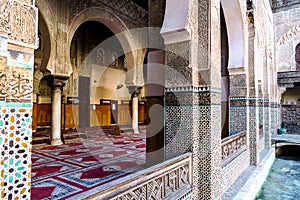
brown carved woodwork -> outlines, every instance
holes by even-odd
[[[52,109],[51,104],[38,104],[37,107],[37,127],[50,127],[51,125],[51,121]]]
[[[126,124],[131,123],[131,106],[129,105],[119,105],[118,108],[119,106],[118,110],[119,108],[118,113],[118,120],[119,124]]]

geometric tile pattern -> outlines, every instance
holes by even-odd
[[[32,107],[31,103],[32,83],[32,75],[33,57],[32,53],[24,53],[17,51],[12,51],[5,49],[1,49],[1,54],[6,57],[0,57],[0,107],[0,113],[1,137],[0,141],[1,153],[1,172],[0,179],[1,183],[0,198],[5,199],[30,199],[31,157],[31,132],[31,113]]]
[[[221,173],[221,117],[221,106],[202,106],[194,108],[194,116],[199,116],[195,118],[194,124],[198,124],[198,126],[195,126],[193,130],[193,178],[194,182],[193,195],[200,197],[202,199],[215,199],[221,195],[220,185]]]
[[[264,100],[264,112],[263,116],[264,114],[263,121],[264,123],[263,132],[265,139],[265,148],[271,148],[271,142],[270,125],[270,116],[269,112],[270,114],[269,100]]]
[[[165,128],[166,135],[165,136],[166,141],[165,148],[165,152],[166,160],[183,154],[187,152],[191,152],[192,145],[192,141],[193,125],[191,122],[193,121],[193,106],[186,107],[174,106],[165,107],[165,117],[166,121]]]
[[[252,98],[248,100],[249,105],[247,108],[248,112],[248,117],[247,122],[248,120],[248,126],[249,140],[250,160],[250,164],[253,165],[257,165],[259,162],[258,143],[259,137],[258,125],[259,127],[259,108],[255,105],[257,105],[257,103],[256,99]]]
[[[215,91],[210,91],[209,87],[204,88],[190,87],[174,87],[171,89],[166,87],[165,96],[166,100],[165,111],[165,137],[166,141],[165,152],[166,159],[169,159],[187,152],[193,152],[193,181],[194,179],[193,195],[205,199],[214,198],[220,195],[219,181],[221,176],[220,172],[221,168],[221,105],[220,93]]]
[[[247,150],[244,152],[236,158],[235,159],[234,161],[229,164],[231,165],[227,165],[223,168],[222,169],[222,180],[221,193],[223,194],[234,182],[240,175],[242,173],[249,167],[249,160],[250,162],[249,154],[249,150]]]
[[[1,108],[0,124],[5,124],[4,129],[4,134],[5,140],[3,145],[4,151],[1,153],[4,153],[2,162],[4,171],[0,173],[4,181],[0,184],[4,187],[4,191],[2,191],[1,197],[5,199],[11,199],[12,197],[16,198],[17,197],[21,199],[29,199],[30,189],[30,176],[31,160],[30,156],[31,146],[31,108],[15,108]]]
[[[247,102],[246,98],[230,98],[230,134],[232,135],[241,131],[247,130]]]

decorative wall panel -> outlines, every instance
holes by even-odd
[[[246,130],[247,130],[247,99],[245,98],[231,98],[230,101],[230,134],[232,135],[241,131]]]
[[[17,1],[13,1],[12,11],[11,16],[12,14],[11,33],[9,36],[10,41],[13,42],[21,43],[30,45],[35,46],[37,43],[37,24],[38,26],[37,19],[38,11],[34,6],[30,6]]]
[[[249,140],[250,160],[250,164],[253,165],[257,165],[259,162],[258,141],[259,142],[258,128],[259,116],[259,109],[257,106],[257,100],[253,98],[249,99],[248,100],[248,104],[247,111],[248,117],[247,122],[248,120],[248,126]]]
[[[11,1],[7,0],[0,0],[0,11],[1,9],[0,18],[0,32],[4,32],[8,33],[11,32],[11,23],[10,25],[11,19]]]
[[[173,106],[171,107],[166,107],[165,110],[165,115],[166,121],[165,128],[166,134],[165,138],[166,142],[166,149],[165,153],[166,159],[169,159],[184,153],[192,151],[191,150],[192,146],[193,120],[194,122],[193,113],[193,107],[191,106],[187,107]]]
[[[1,109],[1,116],[0,123],[5,123],[4,133],[5,137],[4,147],[4,151],[2,152],[4,159],[2,160],[4,168],[3,182],[0,184],[4,186],[1,196],[4,199],[29,199],[30,195],[30,188],[31,152],[31,106],[29,103],[28,108],[16,107],[9,107]]]
[[[264,124],[263,131],[265,139],[265,148],[271,148],[271,142],[270,125],[270,111],[269,102],[268,100],[264,100]]]

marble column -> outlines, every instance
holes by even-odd
[[[134,92],[132,96],[132,126],[133,132],[134,134],[138,134],[139,133],[138,122],[138,93],[136,92]]]
[[[54,86],[53,90],[52,91],[52,111],[51,130],[51,145],[59,145],[63,144],[61,138],[61,91],[62,93],[61,88],[60,86]]]
[[[51,98],[52,104],[52,109],[51,128],[51,145],[59,145],[63,144],[62,140],[61,139],[61,122],[62,124],[61,117],[62,113],[61,112],[61,100],[62,90],[65,85],[65,81],[69,78],[66,76],[52,76],[52,75],[47,77],[48,79],[48,83],[52,88],[52,100]]]

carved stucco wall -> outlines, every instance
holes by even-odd
[[[275,44],[276,62],[276,66],[279,72],[290,71],[296,70],[295,51],[296,46],[300,41],[300,22],[299,24],[300,18],[300,8],[295,8],[288,11],[281,11],[283,12],[274,13],[275,37]]]

